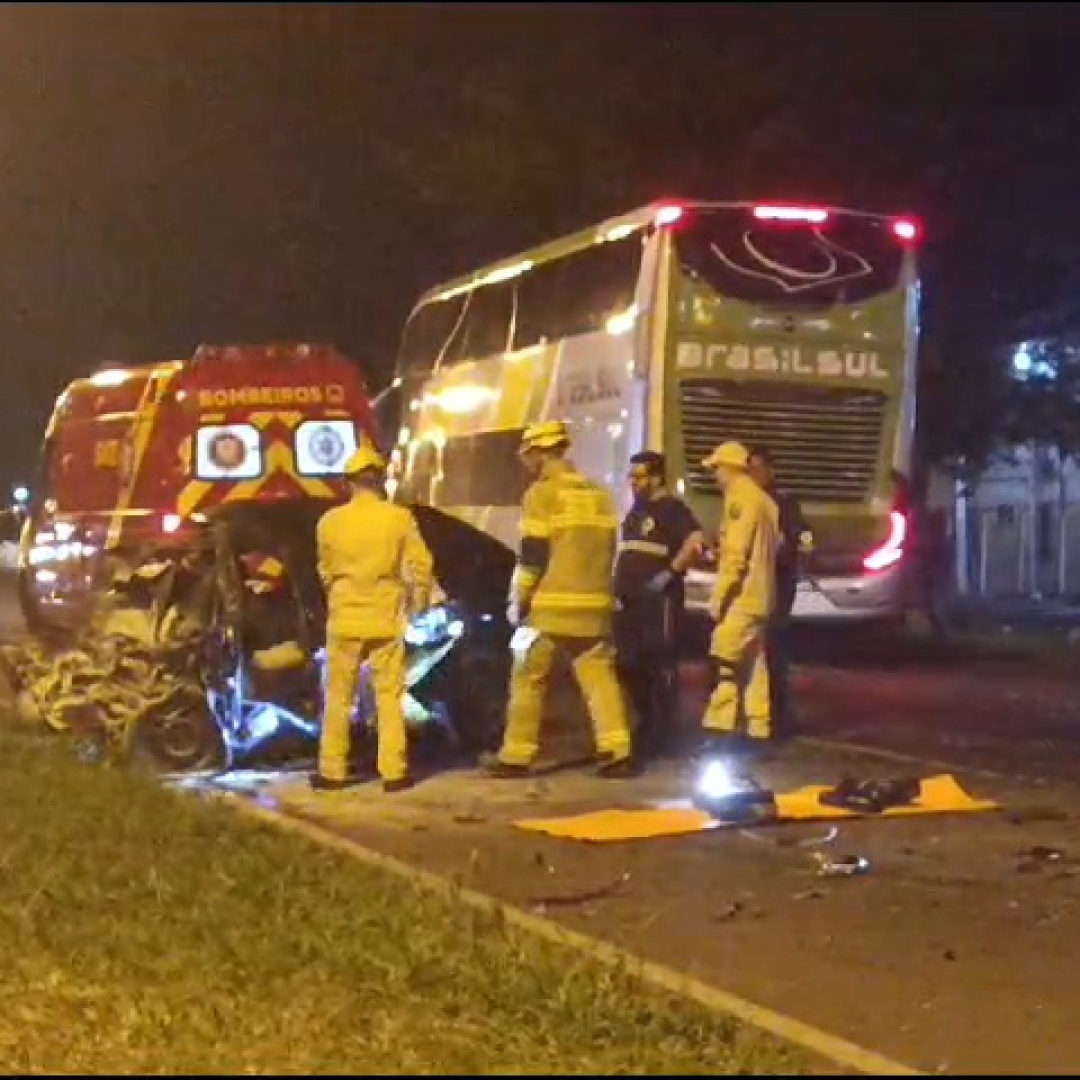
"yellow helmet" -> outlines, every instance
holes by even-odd
[[[387,469],[387,463],[380,453],[370,444],[365,443],[358,448],[345,464],[343,472],[345,476],[353,476],[368,470],[383,470]]]
[[[548,421],[528,426],[523,433],[520,448],[521,453],[534,449],[550,449],[570,442],[570,435],[566,424],[562,421]]]
[[[741,443],[733,441],[727,441],[717,446],[701,463],[704,468],[714,468],[718,466],[726,466],[739,469],[746,469],[749,464],[750,454],[746,447]]]

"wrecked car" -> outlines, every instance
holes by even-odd
[[[165,773],[218,770],[264,758],[298,757],[312,750],[322,705],[325,598],[316,570],[316,526],[326,504],[298,498],[267,503],[233,502],[211,512],[196,532],[143,545],[106,559],[99,603],[80,631],[62,641],[41,639],[2,652],[23,715],[73,736],[80,756],[142,761]],[[432,554],[446,600],[413,621],[407,632],[407,713],[414,738],[433,737],[470,753],[495,746],[501,733],[511,657],[504,605],[514,558],[502,545],[457,519],[427,506],[410,507]],[[358,690],[355,718],[359,735],[373,728],[373,699],[363,677]],[[356,739],[361,754],[371,740]]]
[[[308,344],[202,345],[184,360],[108,368],[72,382],[58,398],[43,441],[41,464],[19,546],[19,600],[32,641],[2,650],[21,714],[75,736],[82,754],[143,757],[165,771],[219,768],[273,747],[283,756],[302,753],[316,733],[321,708],[324,599],[316,573],[315,524],[325,510],[348,496],[340,470],[362,439],[378,442],[372,400],[359,367],[331,346]],[[487,745],[501,720],[507,629],[502,618],[510,557],[476,529],[419,506],[415,511],[449,602],[409,628],[409,715],[417,732],[441,731],[469,749]],[[357,723],[364,724],[371,711],[370,694],[361,686]]]

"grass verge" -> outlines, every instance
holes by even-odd
[[[0,732],[0,951],[0,1070],[8,1074],[563,1074],[790,1075],[824,1071],[792,1050],[693,1005],[653,994],[627,973],[613,972],[558,948],[526,938],[490,916],[402,885],[399,879],[206,802],[121,772],[84,767],[71,760],[62,743]]]

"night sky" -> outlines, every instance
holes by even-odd
[[[1080,251],[1080,17],[1074,4],[740,4],[736,5],[5,5],[0,8],[0,236],[0,343],[10,390],[0,404],[5,441],[0,483],[25,477],[54,397],[68,379],[102,365],[181,357],[203,341],[309,340],[336,343],[382,382],[414,296],[445,276],[661,196],[816,199],[889,212],[916,212],[926,220],[929,327],[948,363],[976,368],[987,349],[1037,318],[1067,319]]]

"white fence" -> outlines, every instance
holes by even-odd
[[[1022,505],[974,506],[967,509],[966,554],[964,548],[965,530],[953,523],[955,584],[959,592],[983,598],[1080,596],[1080,504],[1066,505],[1063,519],[1057,505],[1044,503],[1034,507]]]

